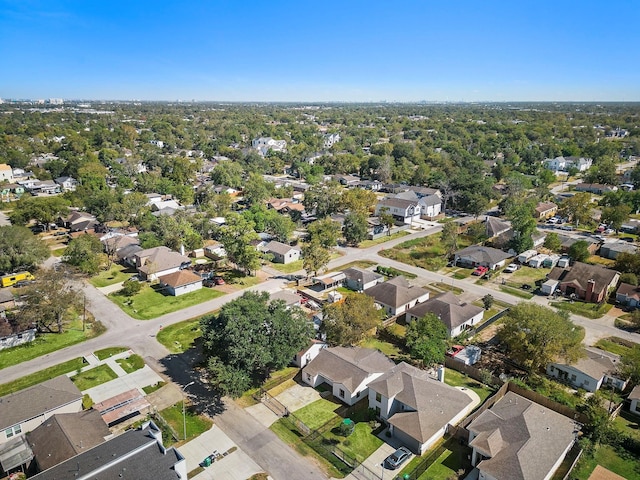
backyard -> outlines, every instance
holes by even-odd
[[[578,480],[587,480],[597,465],[599,465],[627,479],[636,479],[640,477],[640,459],[639,457],[623,450],[619,452],[607,445],[600,445],[596,450],[592,457],[583,456],[579,462],[577,467],[572,471],[571,478]]]
[[[413,458],[401,472],[398,478],[403,478],[403,475],[413,473],[414,476],[419,473],[422,469],[426,468],[417,478],[417,480],[447,480],[451,478],[457,478],[456,476],[460,470],[470,471],[471,467],[468,457],[470,450],[466,445],[462,445],[454,438],[450,438],[436,446],[422,456],[417,456]]]
[[[411,265],[432,271],[436,271],[446,266],[447,262],[447,252],[445,248],[441,243],[440,235],[431,235],[429,236],[407,241],[400,244],[393,248],[381,251],[380,255]],[[470,238],[461,234],[458,238],[458,248],[461,249],[470,246],[472,242]]]
[[[468,388],[478,394],[482,404],[488,397],[494,393],[494,390],[471,378],[458,371],[447,368],[445,370],[445,375],[444,379],[446,384],[451,386]]]

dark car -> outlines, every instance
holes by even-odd
[[[524,284],[520,287],[524,290],[531,290],[532,286],[528,284]]]
[[[404,462],[408,460],[412,453],[405,447],[399,447],[394,453],[390,455],[385,459],[384,464],[387,468],[394,470],[401,466]]]
[[[215,276],[214,275],[213,280],[216,285],[223,285],[225,284],[225,280],[220,276]]]
[[[633,243],[634,241],[633,237],[623,237],[619,240],[626,242]]]

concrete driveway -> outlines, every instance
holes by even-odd
[[[137,389],[141,391],[143,387],[153,385],[164,380],[149,367],[146,364],[145,367],[130,374],[126,375],[89,389],[83,392],[89,395],[94,402],[101,402],[120,394],[133,389]]]

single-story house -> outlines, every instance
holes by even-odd
[[[636,385],[627,398],[630,402],[630,412],[640,415],[640,385]]]
[[[421,303],[429,299],[429,292],[421,287],[410,285],[405,276],[398,276],[386,282],[380,283],[372,287],[365,291],[366,294],[374,298],[375,302],[382,306],[390,316],[398,315],[415,306],[416,304]]]
[[[316,339],[312,339],[307,347],[303,349],[296,354],[293,359],[293,363],[296,367],[300,368],[304,368],[307,364],[317,357],[321,350],[328,347],[326,343],[320,340]]]
[[[187,257],[164,246],[161,246],[139,251],[133,254],[132,258],[135,266],[142,278],[151,281],[156,279],[161,276],[176,272],[191,265],[191,260]]]
[[[472,465],[478,469],[478,478],[485,480],[548,480],[558,468],[576,440],[579,425],[571,419],[512,392],[508,393],[491,407],[480,414],[468,425],[469,435],[469,445],[472,449]]]
[[[82,394],[71,380],[67,376],[63,375],[11,394],[0,397],[0,444],[4,443],[13,437],[31,431],[55,414],[62,413],[73,413],[82,411]]]
[[[603,385],[611,385],[622,391],[626,386],[628,380],[620,378],[616,372],[620,357],[617,355],[592,347],[588,347],[584,349],[584,356],[574,363],[570,364],[555,362],[548,365],[546,370],[548,375],[570,384],[576,388],[581,388],[589,392],[595,392]]]
[[[336,287],[341,286],[346,278],[345,274],[342,272],[329,272],[317,277],[313,277],[313,281],[315,285],[318,285],[324,290]]]
[[[272,260],[276,263],[288,264],[299,260],[301,255],[301,251],[297,248],[291,246],[277,241],[270,241],[264,248],[265,252],[273,255],[274,259]]]
[[[226,257],[227,255],[223,245],[219,242],[215,242],[211,244],[204,247],[204,256],[211,259],[216,261]]]
[[[169,294],[173,296],[178,296],[198,290],[203,287],[203,281],[202,277],[189,270],[179,270],[179,271],[158,277],[159,283],[161,287],[166,289]]]
[[[638,308],[640,305],[640,287],[633,285],[625,283],[621,283],[616,292],[616,301],[626,306],[633,308]]]
[[[378,417],[389,424],[389,430],[392,436],[400,441],[415,453],[421,455],[443,437],[447,430],[448,425],[455,425],[465,417],[473,407],[474,400],[463,391],[447,385],[432,378],[424,371],[403,362],[369,383],[368,399],[370,408],[374,409]]]
[[[570,237],[563,235],[557,235],[561,243],[561,252],[565,253],[569,250],[572,245],[578,241],[583,241],[587,242],[587,249],[590,254],[594,255],[600,247],[600,241],[592,237]]]
[[[356,291],[361,292],[370,288],[384,281],[384,277],[378,273],[357,267],[351,267],[344,270],[343,272],[345,276],[345,284],[347,288]]]
[[[608,294],[616,286],[620,276],[619,272],[596,265],[591,265],[579,262],[575,262],[573,266],[566,268],[554,267],[546,278],[559,281],[558,289],[566,295],[575,294],[578,298],[591,303],[599,303],[605,301]]]
[[[4,334],[0,334],[0,350],[7,348],[11,348],[20,345],[31,342],[31,341],[35,340],[37,331],[34,327],[26,330],[14,331],[12,333]],[[0,317],[0,322],[7,321]],[[0,312],[2,312],[2,307],[0,307]]]
[[[281,290],[270,294],[270,302],[280,300],[284,302],[287,308],[300,307],[302,304],[303,297],[296,293],[291,291]]]
[[[556,213],[558,209],[558,205],[552,202],[539,202],[535,208],[535,217],[538,219],[546,219],[552,217]]]
[[[424,317],[426,314],[431,313],[437,316],[442,322],[446,326],[449,337],[456,337],[468,329],[482,321],[484,312],[483,308],[467,303],[462,302],[452,292],[446,292],[437,296],[415,306],[407,311],[406,320],[408,322]]]
[[[594,184],[580,183],[575,186],[574,190],[578,192],[587,192],[599,195],[601,195],[605,193],[617,191],[619,189],[615,186],[608,185],[592,183]]]
[[[385,198],[376,204],[375,215],[378,216],[384,212],[392,215],[395,220],[406,224],[410,224],[415,221],[420,219],[421,215],[421,208],[417,200],[407,200],[400,198]]]
[[[470,268],[474,268],[478,266],[483,266],[493,270],[503,267],[505,264],[507,259],[513,256],[500,250],[490,247],[476,245],[472,245],[454,253],[454,264],[464,266]]]
[[[485,222],[485,232],[488,239],[492,238],[497,237],[508,232],[512,231],[512,227],[510,222],[500,220],[492,216],[487,216]]]
[[[379,351],[360,347],[335,347],[321,349],[317,356],[302,369],[302,380],[313,387],[318,387],[322,382],[330,385],[334,396],[348,405],[352,405],[361,399],[366,397],[368,393],[368,385],[384,373],[392,369],[396,364]]]
[[[305,212],[304,204],[300,202],[296,199],[290,198],[274,198],[267,200],[267,207],[275,210],[280,213],[287,214],[292,211],[297,211],[301,213]]]
[[[599,255],[605,258],[615,260],[619,254],[624,253],[635,254],[638,250],[636,246],[630,243],[624,242],[610,242],[608,243],[604,243],[600,248]]]

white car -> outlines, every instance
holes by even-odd
[[[518,268],[518,265],[513,263],[511,263],[505,268],[504,272],[507,273],[511,273],[515,272]]]

